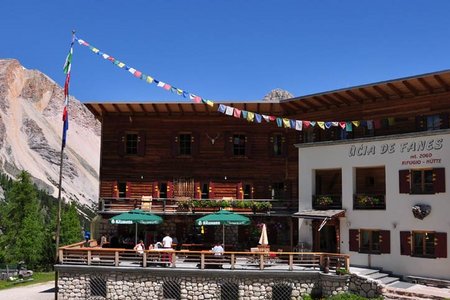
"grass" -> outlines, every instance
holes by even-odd
[[[55,272],[35,272],[32,277],[33,279],[34,280],[25,282],[21,283],[16,283],[4,280],[0,280],[0,290],[5,289],[21,286],[45,282],[54,281],[55,277]]]

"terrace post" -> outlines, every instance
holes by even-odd
[[[231,255],[231,269],[235,269],[235,255],[233,252]]]
[[[91,265],[92,256],[91,255],[91,250],[88,250],[87,255],[87,265]]]
[[[119,251],[115,250],[114,255],[115,253],[114,263],[116,268],[117,267],[119,266]]]
[[[147,253],[148,252],[144,251],[143,256],[143,267],[147,267]]]
[[[201,253],[201,259],[200,268],[203,269],[205,268],[205,254],[203,253]]]
[[[289,270],[292,271],[293,269],[293,254],[289,254]]]

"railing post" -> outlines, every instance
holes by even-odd
[[[64,251],[61,249],[59,249],[59,263],[62,264],[64,263],[64,259],[63,254],[64,256]]]
[[[88,255],[87,258],[87,265],[91,265],[91,258],[92,260],[91,254],[91,250],[88,250],[87,255]]]
[[[118,267],[119,265],[119,251],[116,250],[114,254],[115,254],[115,258],[114,261],[115,267]]]
[[[260,254],[260,267],[259,265],[261,271],[262,270],[264,269],[264,254]]]
[[[176,252],[174,252],[170,254],[172,258],[171,257],[172,266],[170,267],[175,268],[176,266]]]
[[[163,202],[163,211],[165,214],[166,210],[166,199],[164,199]]]
[[[147,252],[144,251],[143,256],[143,266],[144,268],[147,267]]]
[[[235,269],[235,255],[233,252],[231,255],[231,269]]]
[[[345,259],[345,268],[348,273],[349,269],[350,259],[348,255]]]
[[[205,254],[203,253],[201,253],[201,257],[200,268],[203,269],[205,268]]]
[[[289,254],[289,270],[292,271],[293,269],[293,254]]]

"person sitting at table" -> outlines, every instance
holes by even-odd
[[[135,245],[133,249],[140,255],[143,255],[145,248],[145,244],[144,246],[143,240],[140,240],[138,244]]]
[[[224,249],[220,243],[218,241],[213,248],[210,250],[215,253],[213,254],[215,255],[223,255]]]

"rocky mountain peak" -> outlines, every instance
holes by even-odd
[[[41,188],[56,196],[58,189],[62,127],[62,114],[64,103],[63,89],[46,75],[36,70],[27,70],[16,59],[0,59],[0,170],[14,178],[22,170],[28,171],[32,176],[36,184]],[[63,197],[72,201],[76,201],[89,206],[96,205],[98,197],[98,178],[100,143],[100,124],[81,102],[71,96],[69,107],[69,128],[66,146],[64,150],[63,175]]]
[[[289,92],[285,90],[279,88],[275,88],[277,89],[274,89],[264,96],[263,101],[278,101],[293,98],[294,96]]]

